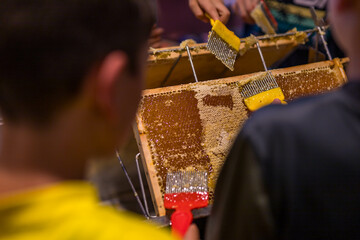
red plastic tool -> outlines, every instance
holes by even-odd
[[[206,207],[208,204],[207,177],[207,172],[179,172],[175,173],[168,173],[167,177],[166,188],[166,192],[164,196],[164,202],[165,208],[170,209],[175,209],[175,212],[171,215],[172,230],[175,235],[184,236],[188,228],[192,222],[193,218],[191,211],[193,209]]]

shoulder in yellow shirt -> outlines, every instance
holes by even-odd
[[[120,212],[110,207],[100,206],[95,189],[90,184],[83,182],[68,182],[18,194],[0,199],[0,239],[5,240],[35,239],[39,240],[46,239],[85,239],[89,240],[94,239],[108,240],[120,239],[130,239],[134,240],[141,239],[145,239],[168,240],[172,239],[170,233],[163,231],[148,223],[126,212]]]

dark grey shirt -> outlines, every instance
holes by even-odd
[[[360,239],[360,82],[350,82],[335,92],[313,97],[305,98],[286,105],[274,105],[264,108],[253,114],[240,133],[225,163],[217,184],[212,215],[209,219],[206,235],[207,239],[355,239]]]

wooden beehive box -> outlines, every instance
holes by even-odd
[[[148,70],[145,89],[157,88],[167,86],[171,86],[194,82],[194,78],[188,58],[187,54],[184,48],[180,47],[172,47],[174,48],[160,49],[151,51],[148,62]],[[235,62],[234,71],[231,71],[226,67],[208,51],[205,44],[196,44],[190,46],[191,52],[199,81],[223,78],[242,75],[261,71],[264,69],[256,46],[246,47],[243,42],[240,49],[248,49],[243,56],[239,55]],[[270,41],[266,40],[259,41],[267,65],[271,66],[292,52],[299,44],[303,43],[305,35],[296,35],[291,37],[281,38],[275,38]]]
[[[168,171],[189,170],[205,170],[209,172],[209,185],[210,197],[212,197],[218,174],[235,137],[241,127],[248,117],[248,113],[240,93],[241,85],[264,75],[264,71],[250,74],[202,82],[145,90],[142,98],[141,103],[136,119],[135,133],[144,164],[147,177],[154,205],[158,216],[162,216],[166,214],[163,203],[163,197],[166,175]],[[272,71],[279,85],[283,90],[286,100],[289,101],[302,96],[326,92],[336,88],[345,83],[346,77],[342,64],[343,60],[336,59],[332,61],[327,61]]]

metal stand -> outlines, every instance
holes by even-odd
[[[194,66],[192,59],[192,58],[188,45],[186,45],[186,49],[188,54],[189,59],[192,69],[194,77],[196,82],[198,82],[198,80]]]
[[[268,72],[268,69],[262,53],[261,48],[258,41],[256,41],[257,48],[260,56],[261,58],[262,63],[266,72]]]
[[[318,48],[319,38],[320,38],[322,42],[326,52],[326,54],[329,60],[333,60],[333,59],[330,53],[327,42],[326,41],[324,36],[325,32],[325,24],[323,20],[324,19],[319,19],[316,13],[316,11],[314,7],[311,7],[310,9],[311,15],[317,30],[318,30],[316,34],[317,34],[316,39],[316,50],[318,53]]]
[[[161,226],[169,226],[170,224],[170,219],[166,216],[160,217],[153,215],[151,215],[149,211],[147,198],[146,196],[145,189],[141,173],[139,160],[140,158],[140,152],[136,155],[135,159],[137,170],[142,196],[143,199],[141,200],[128,173],[128,172],[119,154],[116,150],[116,155],[124,172],[129,184],[130,185],[134,195],[141,210],[143,214],[146,219],[154,222]]]
[[[127,179],[135,197],[144,216],[148,219],[150,218],[150,214],[148,214],[148,209],[145,209],[135,188],[132,181],[124,164],[118,152],[119,151],[116,151],[116,155],[124,172]],[[145,197],[145,192],[143,192],[143,197]],[[140,174],[139,177],[140,179]],[[142,189],[143,191],[143,188]],[[147,204],[146,205],[147,207]]]
[[[147,198],[140,168],[140,161],[139,161],[141,157],[139,152],[136,156],[135,159],[137,170],[138,177],[139,179],[142,197],[142,201],[140,198],[138,194],[130,177],[124,164],[120,157],[119,153],[116,150],[116,155],[124,172],[135,197],[141,210],[143,214],[146,219],[155,223],[158,225],[163,227],[171,225],[171,222],[168,216],[164,216],[160,217],[153,215],[151,215],[149,211]],[[211,211],[212,206],[207,206],[209,207],[198,209],[196,209],[192,211],[194,219],[209,216]]]

